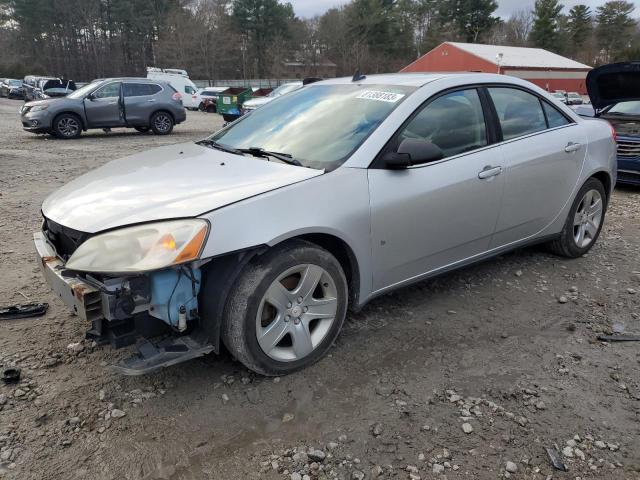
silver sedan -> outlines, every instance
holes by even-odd
[[[530,83],[515,78],[484,74],[399,74],[327,80],[276,99],[200,142],[165,147],[112,162],[76,179],[50,196],[43,204],[43,230],[34,235],[41,266],[50,285],[71,308],[92,325],[90,333],[119,347],[134,342],[141,327],[171,334],[161,342],[146,342],[138,354],[117,367],[123,373],[140,374],[219,350],[223,345],[248,368],[269,376],[294,372],[320,359],[336,339],[349,308],[357,310],[377,295],[523,246],[543,242],[556,254],[574,258],[588,253],[598,238],[616,175],[615,140],[607,122],[581,118],[556,99]]]

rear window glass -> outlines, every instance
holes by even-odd
[[[153,95],[161,90],[160,86],[156,84],[136,83],[125,83],[124,88],[124,94],[126,97],[145,96]]]
[[[504,140],[508,140],[522,136],[538,132],[543,131],[547,128],[545,118],[540,100],[535,96],[522,90],[511,88],[498,87],[494,88],[489,88],[489,92],[496,108],[502,130]]]
[[[554,128],[569,124],[570,123],[565,116],[561,114],[558,110],[553,107],[545,102],[543,102],[543,105],[547,119],[549,128]]]

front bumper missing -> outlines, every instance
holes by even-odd
[[[91,323],[92,327],[87,333],[87,338],[91,338],[101,343],[109,343],[116,348],[133,344],[139,335],[153,337],[171,332],[165,323],[143,313],[147,310],[147,305],[137,305],[133,312],[133,317],[124,319],[112,318],[113,295],[102,292],[97,288],[75,277],[65,276],[64,262],[60,259],[41,231],[33,234],[38,257],[38,262],[47,283],[66,305],[84,320]],[[147,341],[140,346],[137,354],[113,367],[116,372],[125,375],[141,375],[211,353],[215,347],[206,341],[202,342],[196,336],[190,335],[168,337],[156,344]]]
[[[47,241],[42,232],[36,232],[33,236],[38,258],[38,263],[48,285],[74,313],[90,323],[103,318],[101,292],[94,287],[74,277],[64,277],[64,264],[53,248]]]

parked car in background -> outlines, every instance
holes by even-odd
[[[33,76],[29,75],[31,76],[26,76],[23,80],[23,85],[25,101],[29,101],[36,100],[42,98],[42,88],[46,83],[50,81],[54,82],[61,82],[60,78],[53,77]]]
[[[532,243],[547,242],[554,253],[571,258],[581,258],[597,242],[616,175],[613,131],[605,121],[585,120],[528,81],[502,75],[462,73],[458,74],[399,74],[325,80],[279,97],[200,142],[167,146],[111,162],[74,180],[47,198],[42,206],[43,228],[34,238],[44,276],[67,305],[89,323],[97,342],[117,337],[117,344],[135,342],[140,320],[167,333],[159,343],[145,343],[138,354],[118,366],[121,373],[141,374],[225,348],[249,369],[267,375],[289,374],[320,360],[335,343],[349,306],[357,310],[375,297],[398,288]]]
[[[556,91],[552,93],[552,96],[563,103],[566,104],[568,103],[567,96],[566,92],[562,91]]]
[[[258,108],[285,94],[295,91],[303,87],[303,82],[292,82],[283,84],[276,88],[268,95],[249,99],[242,104],[241,114],[245,114]]]
[[[186,117],[180,94],[168,82],[139,78],[114,78],[95,81],[71,93],[65,97],[42,100],[25,103],[21,110],[21,119],[24,130],[34,133],[49,133],[63,139],[76,138],[84,131],[94,128],[115,128],[120,127],[133,128],[144,133],[150,130],[159,135],[165,135],[171,133],[173,126],[184,121]]]
[[[586,117],[595,117],[607,120],[616,132],[617,153],[618,183],[640,185],[640,64],[636,62],[624,62],[601,66],[591,71],[587,76],[587,87],[592,105],[583,105],[576,107],[576,113]]]
[[[199,99],[197,95],[198,90],[196,86],[190,79],[186,71],[179,69],[163,69],[151,67],[147,67],[147,78],[158,80],[162,80],[168,83],[177,91],[182,95],[183,106],[189,110],[197,110],[199,106]]]
[[[42,99],[63,97],[76,90],[77,89],[76,84],[72,80],[56,79],[41,79],[36,83],[36,87],[34,91],[34,96],[37,99]]]
[[[227,89],[229,87],[207,87],[202,89],[197,92],[198,109],[201,111],[205,111],[209,113],[217,113],[217,97],[219,93]]]
[[[13,79],[5,78],[0,84],[0,96],[9,98],[18,99],[24,99],[24,90],[22,85],[22,81],[18,79]]]
[[[568,92],[566,95],[566,104],[569,105],[582,105],[584,102],[582,95],[576,92]]]

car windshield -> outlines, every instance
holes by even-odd
[[[234,149],[251,149],[256,148],[289,155],[306,167],[331,170],[343,163],[364,141],[415,88],[404,86],[341,84],[325,85],[317,84],[280,97],[247,115],[210,137],[209,140]]]
[[[268,96],[271,97],[275,97],[283,95],[289,93],[298,89],[302,86],[298,84],[285,84],[278,87],[271,92]]]
[[[640,101],[631,101],[619,103],[610,108],[607,113],[621,114],[626,115],[640,115]]]
[[[10,86],[20,86],[22,85],[22,81],[18,80],[9,80],[9,82],[8,82]]]
[[[98,82],[92,82],[74,91],[68,95],[67,94],[67,98],[71,98],[76,99],[84,98],[88,93],[95,89]]]

